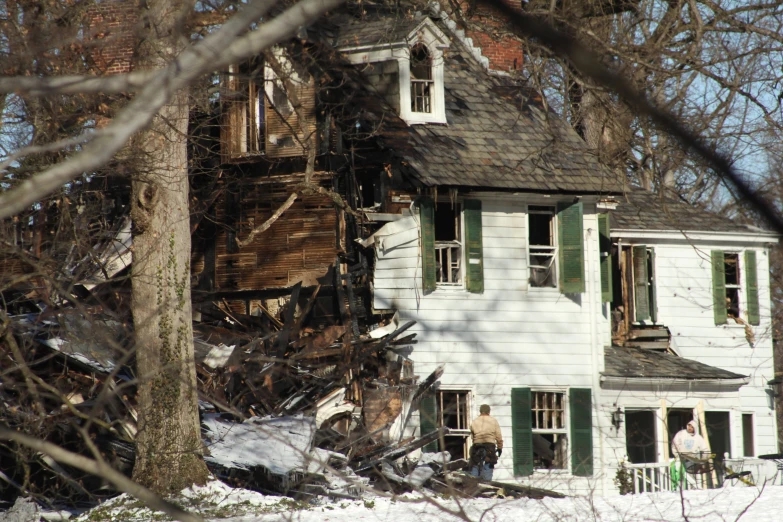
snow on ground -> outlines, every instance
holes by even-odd
[[[553,522],[579,522],[686,521],[695,522],[730,521],[759,522],[783,520],[783,487],[749,488],[740,487],[703,491],[687,491],[682,497],[677,493],[618,496],[606,498],[574,497],[564,499],[522,500],[487,499],[455,500],[411,494],[394,499],[369,495],[362,501],[335,501],[312,505],[282,497],[267,496],[246,490],[234,489],[216,481],[204,487],[187,490],[175,502],[186,508],[200,513],[211,522],[274,522],[279,521],[302,522],[354,522],[361,521],[384,522],[442,522],[462,520],[481,522],[520,521]],[[83,515],[78,521],[102,521],[137,522],[169,519],[140,506],[136,501],[123,495]]]

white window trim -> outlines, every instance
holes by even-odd
[[[394,59],[398,62],[399,90],[399,116],[410,125],[431,123],[446,124],[444,76],[444,49],[449,48],[449,38],[428,18],[426,18],[410,32],[403,41],[376,44],[372,46],[346,47],[340,49],[352,64],[368,64]],[[411,104],[410,49],[418,44],[425,45],[430,55],[434,85],[432,92],[432,113],[412,112]]]

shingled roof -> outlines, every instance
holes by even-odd
[[[637,378],[649,378],[688,380],[728,380],[745,379],[745,376],[692,360],[676,356],[638,348],[613,346],[605,348],[605,369],[602,376],[632,379]]]
[[[739,224],[724,216],[709,212],[678,199],[641,191],[633,191],[621,198],[616,210],[610,213],[610,225],[612,230],[679,231],[701,231],[747,233],[755,232],[759,233],[768,232],[756,227]]]
[[[442,22],[437,24],[452,40],[445,55],[444,76],[447,125],[432,124],[408,126],[403,132],[395,122],[390,128],[381,114],[371,115],[371,107],[363,107],[366,116],[378,123],[376,134],[383,145],[391,149],[407,165],[412,168],[411,175],[425,186],[456,186],[495,189],[524,190],[553,193],[621,193],[622,186],[616,175],[602,165],[580,137],[560,118],[526,96],[510,79],[489,74],[473,55]],[[361,23],[343,20],[333,41],[336,45],[361,45],[373,42],[391,42],[391,38],[407,34],[415,24],[396,15],[382,13]]]

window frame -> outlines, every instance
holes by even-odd
[[[443,394],[457,394],[458,398],[457,401],[459,405],[459,396],[464,395],[465,406],[464,409],[464,418],[466,427],[462,429],[450,429],[449,434],[445,437],[460,437],[464,438],[463,445],[464,456],[460,457],[452,455],[452,459],[465,458],[469,458],[469,450],[472,443],[471,436],[470,426],[473,419],[472,411],[473,401],[473,390],[465,388],[441,388],[436,392],[437,416],[438,427],[445,427],[444,419]],[[442,451],[447,448],[440,448],[440,440],[439,442],[439,449]]]
[[[750,457],[755,457],[758,451],[758,447],[756,441],[756,433],[755,412],[748,412],[742,411],[740,419],[742,434],[742,442],[741,453],[745,458]],[[746,417],[750,417],[751,440],[746,442],[745,423]],[[752,446],[752,455],[746,455],[747,443],[749,442]]]
[[[445,241],[434,240],[436,271],[436,278],[435,280],[436,288],[444,288],[465,289],[465,237],[464,206],[461,199],[453,202],[443,203],[455,206],[454,207],[456,233],[457,239]],[[440,281],[441,275],[443,269],[441,261],[441,252],[445,249],[457,249],[458,254],[457,281]],[[434,203],[433,213],[437,216],[438,204]],[[437,223],[437,217],[434,222]]]
[[[724,285],[727,301],[726,305],[727,319],[729,318],[729,290],[735,291],[737,295],[737,313],[735,317],[735,323],[737,318],[742,319],[746,319],[747,315],[746,305],[744,297],[744,293],[746,286],[743,281],[745,268],[742,259],[741,253],[736,251],[723,251],[724,277]],[[728,284],[727,259],[730,255],[736,257],[736,284]]]
[[[527,283],[528,288],[538,291],[559,291],[560,286],[559,237],[558,209],[556,204],[528,204],[525,209],[526,219],[526,230],[527,232],[526,241],[527,268],[528,272]],[[532,264],[532,250],[535,248],[551,248],[551,254],[542,253],[537,255],[551,257],[551,262],[552,272],[548,278],[553,280],[554,285],[537,285],[532,283],[532,268],[542,266]],[[530,240],[531,226],[530,216],[533,214],[540,215],[545,215],[549,213],[539,209],[546,207],[551,209],[550,231],[549,232],[552,245],[532,245]],[[531,207],[539,207],[535,210],[531,210]]]
[[[566,449],[564,457],[563,467],[536,467],[536,463],[535,448],[533,454],[533,472],[566,472],[570,473],[571,436],[568,394],[567,390],[555,389],[557,390],[545,389],[531,388],[531,433],[534,437],[536,434],[543,435],[565,435],[566,439]],[[536,411],[546,411],[535,408],[537,394],[556,394],[561,397],[562,411],[562,415],[561,420],[562,428],[536,428],[537,418]]]

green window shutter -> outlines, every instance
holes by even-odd
[[[426,435],[438,429],[439,425],[437,417],[437,401],[435,395],[428,395],[421,400],[419,409],[420,415],[420,436]],[[422,451],[429,453],[438,451],[438,441],[434,441],[423,447]]]
[[[435,290],[436,286],[436,268],[435,245],[434,204],[431,198],[423,197],[420,201],[421,237],[422,280],[422,287],[425,292],[429,292]]]
[[[611,245],[609,219],[609,214],[598,214],[599,241],[600,261],[601,286],[602,302],[611,302],[613,296],[611,264]]]
[[[591,388],[571,388],[569,392],[572,471],[573,476],[593,476],[593,470],[592,412]]]
[[[757,264],[756,251],[745,251],[745,258],[746,290],[748,322],[752,325],[759,325],[760,321],[758,287]]]
[[[559,271],[560,288],[562,293],[571,294],[577,294],[585,292],[583,232],[583,206],[581,202],[574,203],[558,203],[558,215],[559,255],[560,266]]]
[[[647,321],[651,318],[648,286],[649,282],[649,277],[647,269],[647,247],[642,245],[632,247],[632,258],[633,268],[634,290],[635,321],[639,322],[643,321]]]
[[[469,292],[474,293],[481,293],[484,291],[483,268],[482,212],[481,200],[463,200],[465,231],[465,237],[466,287]]]
[[[727,310],[725,280],[725,275],[724,252],[715,250],[711,252],[712,275],[713,297],[714,319],[716,325],[727,324]]]
[[[651,322],[656,323],[658,319],[657,316],[657,292],[656,285],[657,283],[655,273],[656,275],[656,263],[655,252],[653,248],[649,248],[648,251],[649,261],[648,270],[649,292],[649,305]]]
[[[531,392],[530,388],[512,388],[511,393],[513,472],[514,476],[528,476],[533,474],[533,444],[532,439]]]

